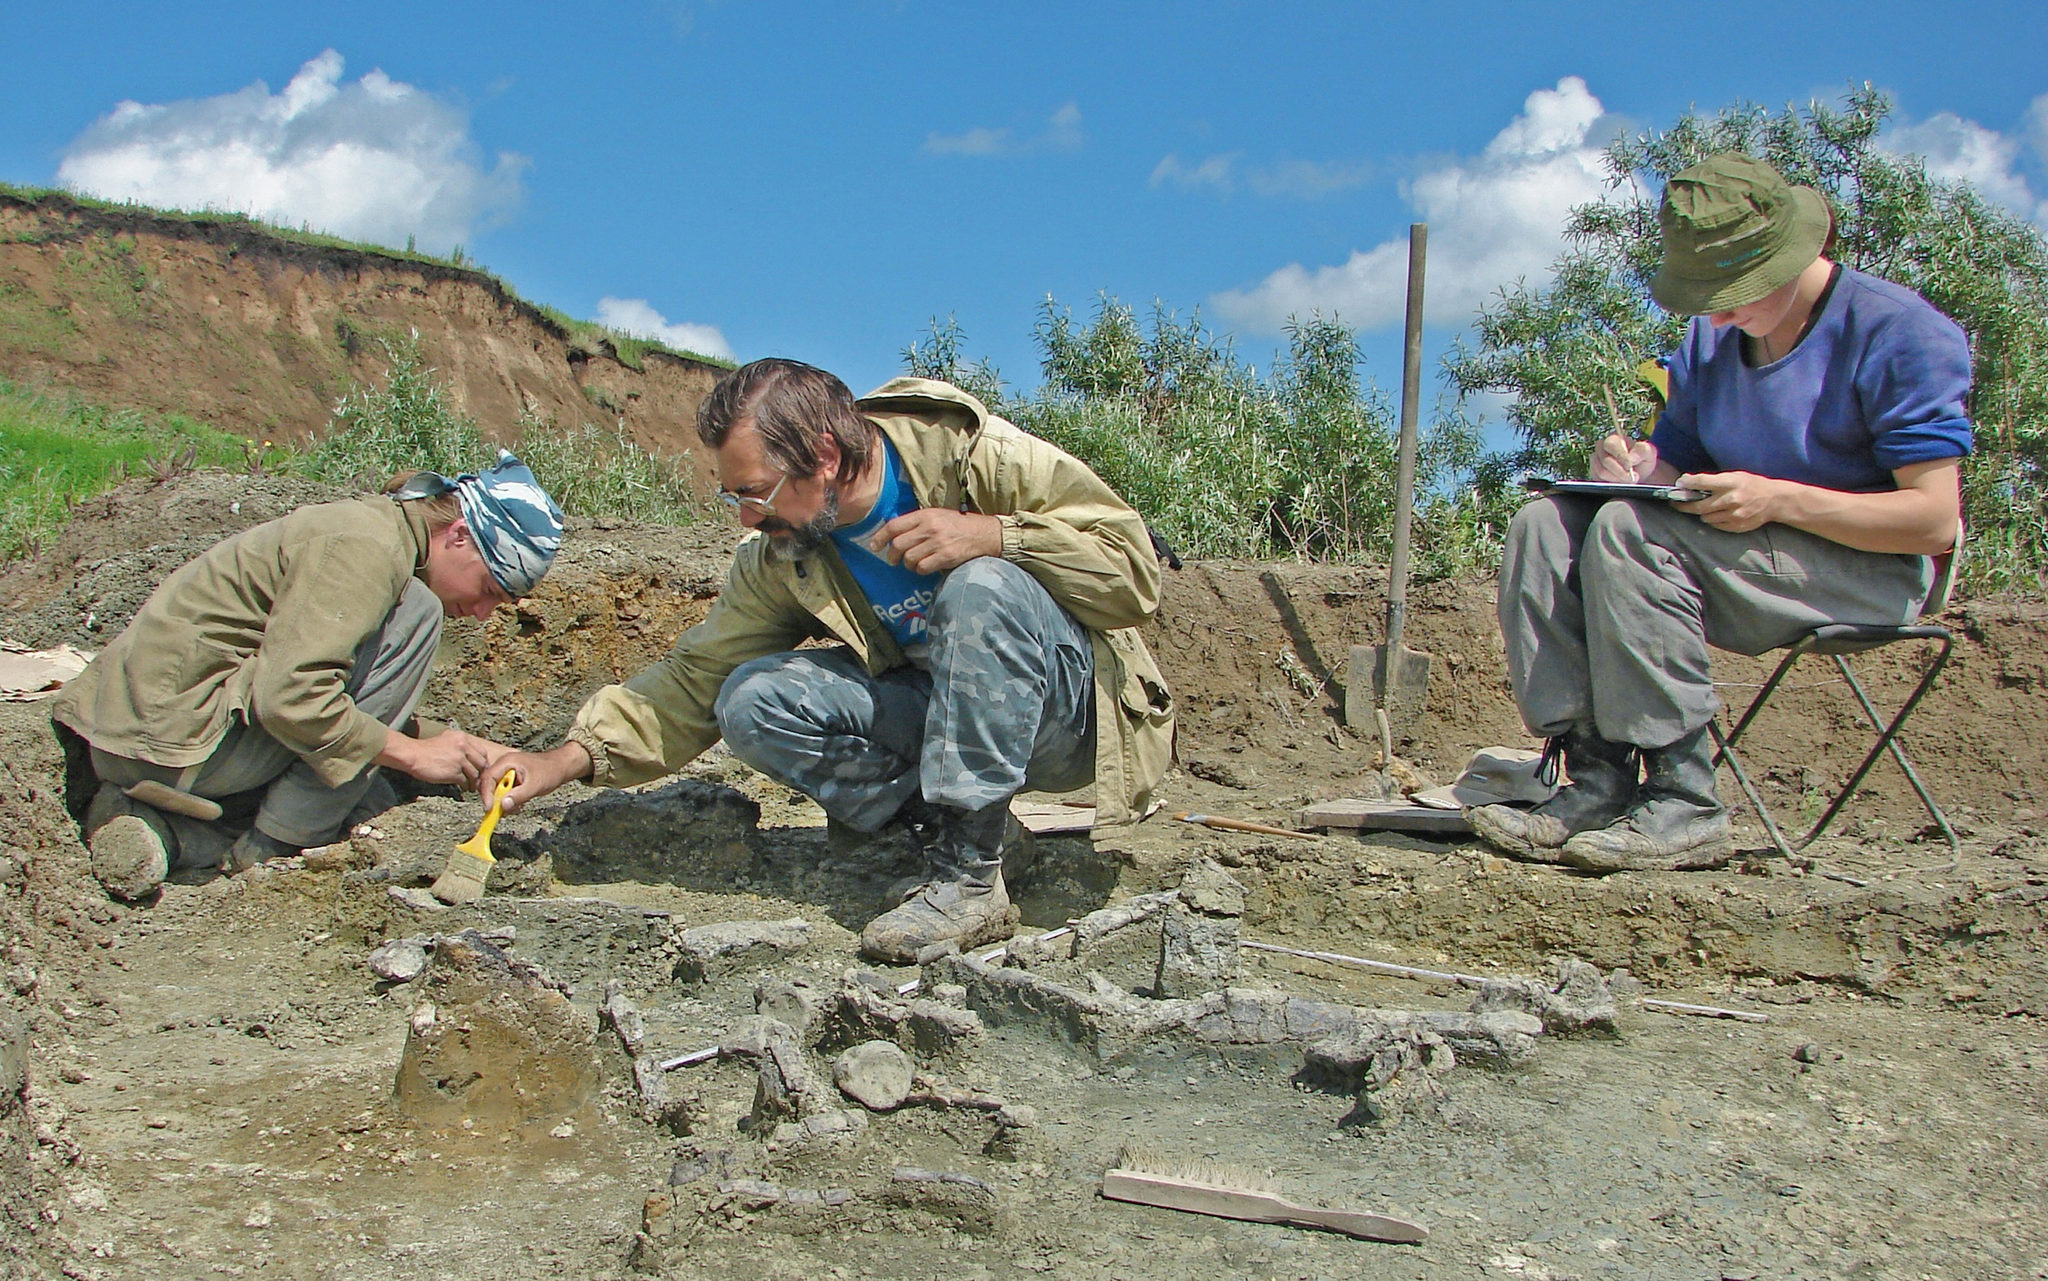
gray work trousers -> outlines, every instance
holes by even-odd
[[[375,765],[339,786],[329,786],[287,746],[266,732],[253,717],[234,719],[224,739],[202,764],[181,769],[117,756],[92,748],[94,773],[104,782],[123,788],[150,778],[202,797],[218,800],[264,789],[253,823],[257,830],[283,843],[303,848],[331,842],[376,779]],[[389,726],[401,726],[416,709],[432,668],[443,624],[442,605],[423,581],[412,578],[400,600],[375,631],[358,646],[345,691],[358,708]],[[221,833],[198,830],[217,826],[173,817],[170,822],[181,846],[177,867],[214,865],[225,844]]]
[[[1722,531],[1661,501],[1553,497],[1530,502],[1514,517],[1507,536],[1497,601],[1510,681],[1524,723],[1534,735],[1554,737],[1575,726],[1590,726],[1604,739],[1654,751],[1703,727],[1718,709],[1709,671],[1709,646],[1751,656],[1789,644],[1814,628],[1832,623],[1899,625],[1914,621],[1931,588],[1934,569],[1928,557],[1859,551],[1776,522],[1741,535]]]
[[[1093,781],[1095,745],[1092,644],[1088,633],[1027,571],[1000,559],[979,557],[945,574],[929,617],[929,671],[907,666],[874,676],[844,647],[773,654],[739,665],[724,682],[715,705],[721,730],[732,752],[755,769],[815,799],[829,816],[865,833],[879,830],[911,795],[967,810],[984,809],[1026,788],[1068,791]]]

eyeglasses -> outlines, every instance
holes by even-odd
[[[716,497],[736,512],[745,508],[766,516],[775,516],[774,500],[791,475],[785,471],[778,482],[763,496],[742,495],[726,489],[719,489]]]

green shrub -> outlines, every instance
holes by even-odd
[[[485,467],[494,454],[475,422],[455,409],[422,355],[416,331],[402,339],[383,342],[390,362],[383,387],[355,385],[336,406],[331,433],[304,459],[306,473],[334,483],[374,490],[396,474],[426,468],[451,476]],[[623,518],[663,524],[692,524],[707,517],[707,501],[697,495],[685,466],[644,451],[619,425],[565,427],[532,417],[522,419],[517,453],[566,512],[587,517]]]
[[[1128,306],[1105,294],[1085,326],[1048,298],[1035,330],[1046,381],[1029,396],[1007,396],[999,372],[986,362],[963,363],[963,336],[951,316],[903,351],[906,372],[950,381],[972,391],[1003,415],[1087,462],[1177,548],[1190,555],[1355,560],[1384,557],[1389,549],[1394,510],[1395,422],[1387,396],[1361,380],[1359,348],[1347,327],[1319,316],[1289,326],[1289,353],[1264,377],[1193,317],[1183,321],[1156,305],[1146,326]],[[1460,416],[1441,417],[1426,435],[1418,466],[1417,575],[1457,574],[1490,561],[1493,534],[1452,484],[1478,454],[1476,430]]]

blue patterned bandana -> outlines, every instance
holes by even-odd
[[[452,490],[457,494],[465,521],[493,578],[514,599],[530,594],[549,569],[559,549],[563,527],[562,512],[525,465],[508,451],[501,449],[498,463],[479,474],[463,474],[452,481],[431,471],[418,474],[393,496],[400,499],[426,497]]]

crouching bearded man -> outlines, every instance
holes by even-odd
[[[1083,463],[989,412],[975,397],[942,382],[900,377],[858,402],[837,376],[798,362],[771,358],[746,365],[723,378],[699,408],[698,435],[714,453],[726,502],[754,535],[737,548],[727,585],[707,616],[650,669],[590,697],[559,748],[492,761],[482,785],[517,770],[508,811],[573,779],[624,787],[670,774],[721,738],[750,766],[815,799],[831,818],[865,834],[900,820],[924,848],[926,882],[863,930],[862,950],[875,960],[909,964],[923,948],[951,941],[964,948],[1010,936],[1016,926],[1001,868],[1011,797],[1024,788],[1062,792],[1095,783],[1099,823],[1141,818],[1172,754],[1173,704],[1137,628],[1157,609],[1161,569],[1142,519]]]

